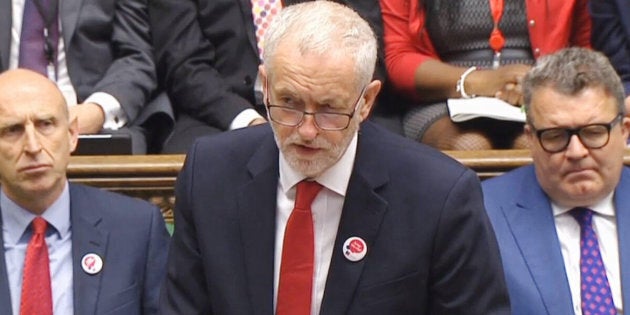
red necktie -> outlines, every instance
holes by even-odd
[[[285,231],[280,272],[277,307],[277,315],[303,315],[310,314],[311,308],[314,256],[314,240],[313,223],[311,209],[311,203],[323,186],[314,181],[303,181],[297,184],[296,200],[294,209],[289,217]]]
[[[52,299],[50,275],[48,249],[45,240],[45,235],[47,224],[45,220],[40,217],[36,217],[32,222],[33,235],[28,245],[24,264],[22,290],[20,310],[20,315],[52,315]]]

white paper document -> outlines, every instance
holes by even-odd
[[[491,97],[475,97],[468,99],[448,99],[447,103],[451,120],[455,122],[461,122],[476,118],[485,117],[499,120],[503,120],[519,122],[525,122],[525,114],[520,107],[517,107],[499,99]]]

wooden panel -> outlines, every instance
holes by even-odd
[[[70,181],[84,184],[122,193],[147,200],[159,206],[168,224],[173,222],[174,188],[176,177],[184,161],[185,155],[126,155],[124,156],[72,156],[68,168],[68,176]]]
[[[499,175],[512,169],[532,163],[532,161],[529,150],[489,150],[485,151],[445,151],[445,153],[456,159],[476,172],[482,180],[484,179]]]
[[[68,176],[70,181],[89,185],[123,193],[132,196],[148,200],[160,206],[167,221],[172,223],[172,211],[174,203],[174,186],[177,175],[185,159],[185,155],[127,155],[123,156],[72,156],[68,169]],[[529,150],[492,150],[488,151],[447,151],[444,152],[477,172],[481,179],[490,178],[524,165],[532,163]],[[624,163],[630,166],[630,150],[625,152]]]

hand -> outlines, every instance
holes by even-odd
[[[252,126],[265,123],[267,122],[266,119],[262,118],[256,118],[250,122],[248,126]]]
[[[504,88],[500,90],[495,93],[495,97],[500,99],[506,102],[516,106],[521,106],[524,104],[522,91],[522,87],[521,80],[517,83],[507,83]]]
[[[467,78],[466,83],[466,90],[468,94],[474,94],[480,96],[484,96],[497,97],[511,104],[517,105],[522,104],[522,90],[520,84],[522,79],[532,66],[520,64],[501,66],[497,69],[480,70],[472,72]]]
[[[105,116],[103,111],[101,107],[94,103],[83,103],[69,108],[70,118],[72,119],[77,118],[78,121],[79,131],[80,134],[92,134],[99,133],[103,126],[105,120]]]

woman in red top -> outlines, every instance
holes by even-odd
[[[586,0],[458,0],[380,0],[384,27],[385,59],[390,81],[394,88],[418,104],[406,114],[403,121],[406,135],[441,149],[448,150],[504,148],[523,148],[522,124],[481,118],[462,123],[451,123],[446,106],[446,99],[477,96],[497,97],[517,106],[521,106],[520,80],[537,58],[568,46],[590,47],[590,18],[588,14]]]

